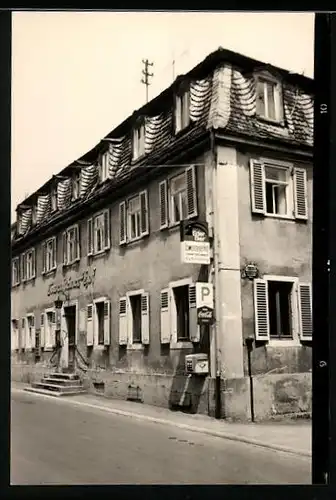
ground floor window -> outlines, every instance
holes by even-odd
[[[272,338],[276,338],[280,339],[284,338],[289,339],[293,337],[293,313],[292,306],[293,282],[273,281],[268,281],[268,294],[269,314],[270,336]]]

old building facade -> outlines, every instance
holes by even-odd
[[[212,415],[219,400],[223,418],[247,419],[251,413],[250,381],[253,377],[255,418],[266,418],[272,415],[310,411],[311,381],[311,280],[313,95],[312,81],[220,48],[110,133],[93,149],[51,178],[44,186],[18,206],[16,230],[12,240],[12,376],[14,380],[31,380],[52,369],[70,369],[79,371],[91,391],[103,391],[107,397],[139,399],[150,404],[183,408]],[[207,221],[212,249],[210,265],[182,263],[180,252],[180,220]],[[196,282],[211,282],[215,290],[215,322],[208,332],[197,326],[195,288]],[[185,355],[199,352],[208,353],[211,371],[208,376],[188,375],[185,370]],[[220,378],[220,398],[214,380]]]

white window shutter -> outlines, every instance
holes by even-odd
[[[23,318],[21,319],[20,340],[20,348],[23,349],[26,347],[26,327],[25,318]]]
[[[53,348],[56,344],[56,310],[53,310],[52,315],[52,321],[50,331],[50,343]]]
[[[75,226],[76,242],[76,260],[80,260],[80,233],[79,226],[77,225]]]
[[[188,218],[196,217],[198,212],[197,209],[197,190],[196,175],[195,166],[193,165],[186,168],[185,173],[186,177],[187,193],[187,206]]]
[[[141,328],[142,344],[148,345],[150,342],[150,334],[149,330],[150,326],[149,319],[149,294],[146,292],[141,295]]]
[[[127,297],[121,297],[119,300],[119,344],[122,345],[127,345],[128,341],[128,333],[127,302]]]
[[[31,338],[31,348],[35,348],[36,346],[36,331],[35,322],[35,318],[36,317],[32,316],[32,321]]]
[[[41,248],[42,252],[42,273],[43,275],[46,271],[46,242],[42,242]]]
[[[88,244],[87,255],[90,256],[93,254],[93,222],[91,217],[87,222],[87,238]]]
[[[53,241],[52,246],[53,244],[53,268],[56,268],[57,266],[57,236],[55,236],[52,241]]]
[[[307,174],[305,169],[301,168],[294,168],[294,189],[295,211],[295,219],[307,220],[308,218],[307,188]]]
[[[299,309],[300,313],[299,316],[300,330],[300,334],[301,340],[308,341],[312,341],[312,300],[311,283],[299,283]]]
[[[175,107],[174,111],[175,123],[175,133],[177,133],[181,130],[182,116],[181,110],[182,112],[181,105],[181,98],[180,96],[176,96],[175,99]]]
[[[45,315],[43,312],[40,317],[40,344],[41,348],[44,348],[45,346]]]
[[[189,335],[190,341],[196,343],[200,342],[200,327],[197,323],[197,319],[196,296],[196,284],[191,284],[188,291],[189,303]]]
[[[87,346],[93,346],[94,340],[93,321],[93,304],[88,304],[87,307]],[[105,320],[104,322],[104,331],[105,329]]]
[[[160,213],[160,229],[164,229],[168,227],[168,200],[167,185],[167,181],[165,180],[159,183],[159,191]]]
[[[110,247],[110,214],[109,210],[106,210],[104,213],[104,250],[108,250]]]
[[[63,265],[67,265],[67,232],[63,232],[62,237],[62,245],[63,261]]]
[[[161,320],[161,344],[165,344],[170,343],[171,338],[170,325],[170,300],[169,288],[161,290],[160,299],[161,297],[160,304],[161,308],[160,312]]]
[[[21,278],[24,283],[26,280],[26,254],[24,253],[22,254],[21,255]]]
[[[268,341],[270,337],[269,326],[269,317],[268,294],[268,290],[267,281],[260,279],[254,279],[254,304],[255,326],[255,339],[262,341]]]
[[[119,206],[119,232],[120,244],[122,244],[126,243],[126,204],[125,202],[121,202]]]
[[[264,165],[261,163],[254,160],[250,160],[250,179],[251,197],[252,213],[265,214],[266,208],[265,178]]]
[[[33,248],[32,251],[32,269],[33,267],[32,274],[32,278],[35,278],[36,276],[36,255],[35,248]]]
[[[139,194],[140,200],[140,232],[141,236],[144,236],[149,234],[149,221],[148,200],[148,194],[146,189]]]
[[[104,300],[104,345],[110,345],[110,328],[111,308],[111,304],[109,299]]]

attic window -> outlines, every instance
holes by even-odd
[[[178,93],[175,98],[175,133],[177,133],[189,126],[190,120],[190,94],[189,89],[183,91]]]
[[[142,122],[135,127],[133,131],[133,160],[136,160],[145,154],[145,126],[144,122]]]
[[[282,106],[281,84],[274,79],[265,77],[257,77],[256,88],[256,111],[257,115],[267,120],[279,122],[283,119]]]
[[[101,155],[100,166],[100,176],[101,182],[104,182],[109,176],[109,151],[108,151]]]
[[[80,174],[78,173],[76,173],[73,178],[72,185],[72,199],[73,201],[77,199],[79,197],[80,189]]]
[[[57,209],[57,191],[54,185],[51,190],[51,209],[52,211],[56,211]]]

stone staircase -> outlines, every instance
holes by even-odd
[[[31,392],[48,395],[57,396],[64,396],[75,395],[80,394],[86,392],[86,391],[78,374],[73,373],[55,372],[47,375],[42,378],[40,382],[36,382],[32,383],[30,387],[25,388],[26,391]]]

